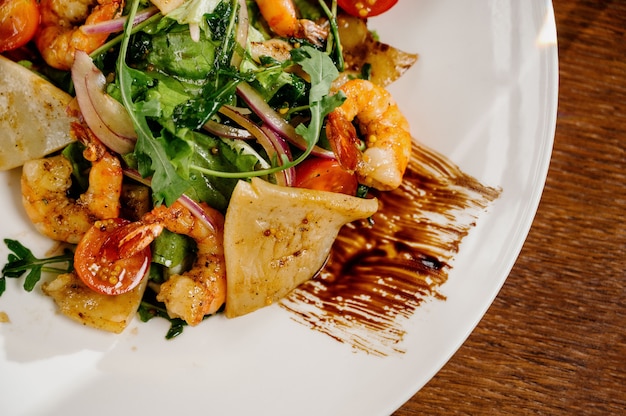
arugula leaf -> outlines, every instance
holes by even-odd
[[[2,269],[2,275],[0,278],[0,296],[6,290],[6,278],[18,278],[27,273],[23,286],[26,291],[30,292],[41,279],[42,272],[63,273],[67,273],[73,270],[73,253],[67,248],[62,255],[55,256],[42,259],[35,257],[31,251],[16,240],[4,239],[4,242],[11,252],[8,256],[7,262]],[[65,262],[65,267],[52,267],[47,265],[54,264],[61,264]]]
[[[168,320],[170,323],[170,328],[164,337],[168,340],[174,338],[182,333],[184,328],[187,324],[182,318],[170,318],[164,306],[157,302],[153,303],[148,301],[142,301],[138,309],[138,313],[139,317],[142,322],[147,322],[153,318],[158,317]]]
[[[254,85],[259,94],[264,98],[266,102],[281,105],[287,102],[297,105],[302,98],[305,97],[307,86],[306,82],[298,75],[285,71],[285,65],[276,63],[275,60],[261,58],[261,62],[265,61],[269,61],[266,66],[259,67],[255,62],[245,61],[242,65],[242,70],[255,73],[254,80]]]
[[[189,185],[180,177],[171,163],[163,146],[152,134],[145,116],[137,112],[132,97],[133,79],[144,77],[141,72],[130,68],[126,63],[125,59],[131,34],[130,26],[134,19],[140,0],[133,0],[121,45],[117,66],[117,73],[122,102],[131,116],[138,138],[134,152],[138,165],[138,170],[143,177],[152,176],[152,182],[153,197],[156,203],[160,203],[164,201],[166,205],[170,205],[186,191]]]
[[[311,147],[319,140],[320,133],[324,117],[345,100],[345,95],[339,94],[329,95],[332,82],[338,77],[339,73],[331,59],[324,53],[310,46],[302,46],[302,47],[291,50],[292,58],[295,62],[299,63],[302,68],[311,78],[311,87],[309,97],[309,103],[311,115],[311,120],[308,126],[301,124],[296,127],[296,132],[304,138]],[[311,149],[307,149],[306,155],[310,154]]]
[[[292,59],[301,66],[304,71],[311,77],[311,88],[309,100],[311,104],[320,101],[329,94],[332,82],[338,77],[339,73],[331,59],[324,53],[308,45],[305,45],[299,48],[295,48],[291,50]]]

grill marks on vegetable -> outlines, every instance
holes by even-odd
[[[443,156],[422,146],[414,144],[411,161],[400,188],[394,191],[376,193],[382,206],[370,220],[363,220],[344,226],[333,247],[329,261],[318,277],[300,286],[281,302],[281,306],[292,312],[295,320],[362,351],[381,356],[404,352],[400,344],[405,333],[403,326],[423,302],[432,299],[445,299],[437,290],[447,279],[455,256],[463,239],[475,225],[477,217],[498,197],[500,190],[485,186],[459,169]]]

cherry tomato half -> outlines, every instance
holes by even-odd
[[[149,246],[123,259],[120,250],[120,241],[126,235],[125,228],[131,221],[119,218],[97,221],[85,235],[77,246],[74,257],[74,267],[77,274],[82,281],[94,291],[109,295],[118,295],[129,291],[136,287],[148,272],[151,259],[151,252]]]
[[[39,25],[40,17],[39,7],[36,0],[0,0],[0,52],[16,49],[23,46],[31,40],[35,34]]]
[[[296,166],[296,177],[295,186],[303,188],[355,195],[358,186],[358,182],[355,174],[348,171],[341,167],[338,161],[333,159],[319,158],[310,158]]]
[[[352,15],[357,17],[364,18],[376,16],[385,12],[397,3],[398,0],[338,0],[338,4],[343,10]]]

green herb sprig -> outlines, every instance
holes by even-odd
[[[168,320],[170,323],[170,327],[165,336],[166,339],[172,339],[183,333],[184,327],[188,325],[182,318],[171,318],[163,306],[157,302],[154,302],[143,300],[138,309],[138,313],[139,317],[142,322],[147,322],[153,318],[158,317]]]
[[[33,255],[32,251],[24,246],[16,240],[4,239],[4,242],[11,252],[8,256],[7,262],[2,269],[2,275],[0,278],[0,296],[6,289],[6,278],[18,278],[27,273],[23,286],[26,291],[30,292],[40,280],[43,272],[47,272],[59,274],[63,273],[67,273],[73,270],[73,254],[71,250],[65,249],[63,254],[41,259]]]

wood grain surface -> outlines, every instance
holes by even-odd
[[[560,75],[559,109],[553,155],[542,200],[526,243],[504,286],[486,315],[464,345],[428,384],[393,415],[397,416],[465,414],[472,415],[510,415],[531,414],[554,415],[626,415],[626,228],[624,221],[626,210],[626,0],[586,1],[554,0],[553,4],[557,23]]]

